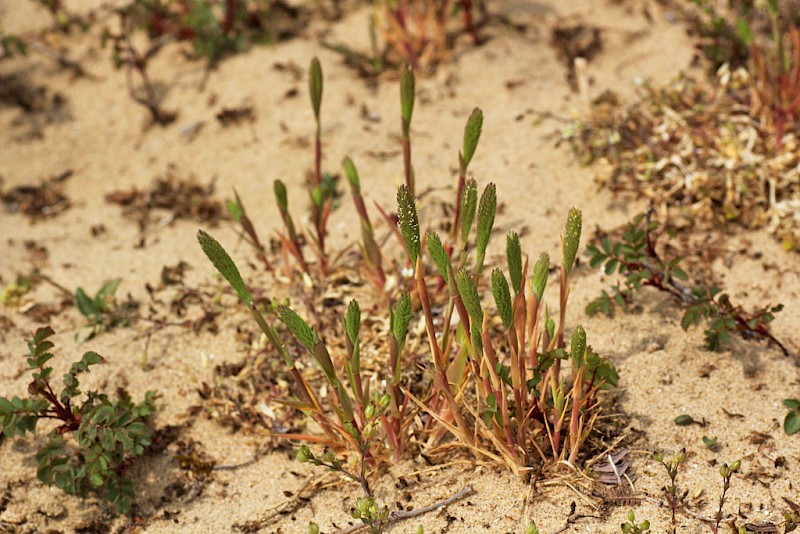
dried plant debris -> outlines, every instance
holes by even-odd
[[[628,485],[633,483],[636,479],[636,475],[627,473],[630,465],[626,458],[629,451],[625,448],[615,453],[608,453],[600,463],[596,464],[592,467],[593,472],[597,475],[596,480],[606,485],[616,486],[625,484]]]
[[[161,225],[171,224],[174,220],[189,220],[203,222],[214,226],[224,217],[224,207],[221,201],[214,198],[215,186],[213,181],[206,185],[199,184],[193,176],[186,178],[180,177],[176,168],[170,165],[164,176],[157,177],[148,189],[142,191],[135,189],[114,191],[106,195],[105,201],[123,206],[123,214],[137,222],[143,234],[149,225],[156,221]],[[164,210],[168,213],[155,213]]]
[[[13,139],[17,142],[26,142],[44,138],[44,127],[49,124],[58,123],[70,119],[71,115],[67,99],[61,93],[49,91],[46,86],[33,83],[26,76],[19,74],[0,75],[0,109],[8,107],[20,110],[19,115],[12,120],[11,124],[16,131]]]
[[[783,242],[785,249],[798,249],[800,245],[800,145],[795,132],[786,132],[779,152],[771,126],[750,116],[750,83],[745,71],[723,72],[715,88],[683,76],[662,89],[643,84],[640,89],[640,100],[624,110],[613,93],[606,93],[594,102],[592,119],[585,121],[576,121],[562,131],[562,139],[568,141],[583,164],[600,163],[598,181],[615,192],[629,191],[653,201],[657,209],[676,208],[685,224],[736,222],[750,228],[764,228]]]
[[[244,105],[243,106],[228,108],[226,107],[221,109],[216,115],[217,121],[224,127],[240,125],[244,123],[254,123],[256,119],[256,114],[252,105]]]
[[[73,170],[66,170],[36,186],[32,185],[23,185],[15,187],[7,191],[0,190],[0,197],[7,211],[13,213],[20,213],[34,220],[55,216],[69,208],[71,204],[68,198],[63,191],[63,185],[73,174]]]
[[[551,45],[555,48],[560,59],[568,70],[567,80],[574,89],[578,89],[574,67],[574,60],[579,57],[589,61],[597,55],[602,49],[601,32],[599,28],[579,22],[577,23],[561,23],[553,28],[551,38]]]

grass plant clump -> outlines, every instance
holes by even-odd
[[[584,445],[601,411],[600,391],[618,382],[618,375],[610,362],[593,351],[581,326],[568,329],[567,312],[571,279],[582,233],[582,213],[577,209],[570,210],[562,237],[556,309],[544,302],[551,264],[548,253],[541,253],[532,269],[522,251],[517,233],[506,235],[506,268],[495,267],[488,254],[498,204],[496,186],[490,182],[480,193],[476,180],[466,179],[457,199],[460,210],[456,234],[443,240],[432,227],[435,221],[422,223],[414,193],[413,170],[406,166],[406,182],[398,189],[395,233],[406,253],[387,262],[388,250],[379,248],[361,196],[361,180],[351,159],[345,158],[344,167],[361,223],[362,251],[368,273],[376,280],[396,279],[391,288],[378,284],[386,316],[368,318],[385,322],[388,328],[377,333],[363,330],[362,307],[353,299],[339,317],[340,335],[314,310],[316,323],[286,304],[266,310],[252,294],[232,258],[217,240],[201,229],[197,238],[205,254],[249,310],[274,353],[280,357],[293,381],[293,394],[281,402],[316,421],[303,432],[274,432],[274,436],[303,442],[296,459],[328,469],[360,484],[366,497],[354,509],[353,516],[373,526],[406,517],[398,514],[386,515],[374,499],[368,477],[380,464],[424,452],[434,458],[455,446],[477,459],[505,465],[520,476],[528,477],[535,466],[553,467],[564,463],[577,467]],[[477,109],[466,124],[463,149],[459,155],[461,176],[465,175],[481,134],[482,114]],[[402,125],[410,123],[412,98],[401,98]],[[296,364],[305,355],[315,363],[316,372]],[[287,232],[284,249],[292,247],[289,219],[283,218]],[[284,189],[277,207],[283,216],[288,197]],[[410,96],[411,77],[406,74],[401,93]],[[424,379],[412,378],[413,362],[422,370]],[[316,284],[325,284],[325,272],[319,271]],[[370,363],[364,366],[365,349],[369,349]],[[258,250],[268,264],[268,250]]]
[[[91,366],[104,362],[102,357],[93,352],[86,352],[63,376],[63,389],[56,395],[51,379],[53,368],[47,365],[54,356],[51,351],[55,345],[49,340],[55,333],[49,326],[38,329],[28,343],[29,355],[27,362],[34,378],[28,387],[29,397],[0,398],[0,418],[5,436],[11,437],[34,433],[41,420],[48,419],[57,421],[58,425],[50,430],[47,441],[36,454],[38,479],[48,485],[54,485],[70,495],[86,496],[89,492],[100,492],[122,513],[128,513],[134,494],[133,482],[124,475],[135,459],[144,454],[150,445],[152,433],[150,417],[155,411],[155,392],[148,390],[143,401],[137,404],[126,393],[112,401],[106,393],[80,390],[79,376],[90,371]]]

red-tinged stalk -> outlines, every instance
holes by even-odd
[[[251,315],[267,338],[270,343],[282,357],[289,369],[297,388],[297,393],[300,398],[309,408],[313,417],[328,436],[338,440],[338,436],[333,430],[332,426],[328,419],[325,415],[316,397],[303,376],[297,368],[294,361],[278,338],[274,330],[266,321],[261,313],[253,303],[249,307]]]
[[[361,226],[363,253],[367,267],[373,276],[378,287],[385,288],[386,278],[382,265],[382,253],[374,237],[374,232],[365,204],[361,191],[357,174],[350,178],[351,195],[354,205],[359,217]],[[347,157],[344,164],[347,171],[355,173],[355,168]]]
[[[487,360],[489,372],[492,382],[495,399],[500,403],[499,407],[503,421],[504,436],[509,450],[517,463],[520,463],[520,458],[518,452],[518,447],[515,441],[511,424],[509,410],[505,390],[505,385],[495,371],[498,363],[496,355],[488,328],[487,316],[484,314],[484,321],[481,336],[484,347],[484,355]]]
[[[466,177],[464,172],[460,172],[458,181],[456,198],[454,219],[451,231],[451,237],[455,240],[457,240],[459,233],[459,227],[461,212],[461,207],[464,188],[465,187]]]
[[[415,283],[425,318],[427,333],[432,353],[435,370],[435,376],[439,389],[445,398],[451,413],[461,434],[461,439],[474,448],[475,445],[467,426],[454,399],[446,373],[446,363],[436,339],[436,330],[434,325],[427,285],[424,280],[421,256],[417,256],[415,271]]]
[[[461,6],[463,14],[465,29],[470,35],[474,45],[479,45],[480,41],[473,21],[472,12],[472,8],[473,4],[472,0],[461,0]]]

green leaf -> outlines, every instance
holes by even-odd
[[[795,410],[788,413],[785,418],[784,423],[784,430],[786,434],[791,435],[800,432],[800,411]]]
[[[309,92],[316,120],[319,121],[323,89],[323,75],[320,63],[318,58],[314,57],[310,63],[309,72]]]
[[[354,193],[358,194],[360,191],[360,181],[357,170],[353,162],[349,157],[345,157],[343,161],[343,167],[347,178],[352,187]]]
[[[79,287],[75,293],[75,297],[76,305],[82,315],[88,318],[93,318],[98,316],[100,312],[97,308],[93,300],[89,298],[83,289]]]
[[[407,332],[411,317],[411,299],[410,294],[404,293],[397,302],[394,310],[392,314],[392,322],[391,327],[392,333],[396,340],[399,348],[402,349],[406,340]]]
[[[316,334],[306,322],[295,312],[289,307],[284,305],[280,305],[277,311],[279,319],[284,323],[292,334],[309,352],[314,353],[314,346],[318,338]]]
[[[496,306],[506,329],[510,329],[513,321],[511,296],[509,286],[504,274],[501,269],[493,269],[491,277],[492,290]]]
[[[676,425],[683,426],[687,426],[692,424],[696,421],[689,415],[685,414],[679,416],[675,418],[674,422]]]
[[[287,190],[285,184],[280,180],[278,179],[274,181],[274,193],[278,207],[281,212],[284,212],[288,210],[288,199]]]
[[[245,212],[244,208],[239,199],[238,194],[234,191],[235,197],[236,195],[236,200],[226,200],[226,207],[229,214],[232,220],[237,223],[240,223],[243,216],[244,216]]]
[[[0,414],[5,413],[11,413],[15,411],[15,407],[8,399],[4,397],[0,397]]]
[[[477,236],[477,253],[482,259],[486,250],[494,223],[497,204],[496,193],[496,188],[494,183],[489,183],[485,189],[481,197],[478,209]]]
[[[480,332],[481,325],[483,318],[483,314],[477,288],[468,271],[464,269],[458,269],[455,274],[457,287],[462,300],[472,321],[472,330],[476,330]]]
[[[785,406],[791,410],[800,410],[800,399],[784,399],[783,402],[784,406]]]
[[[216,240],[203,230],[199,230],[197,234],[197,238],[203,251],[218,271],[228,282],[233,288],[243,302],[250,306],[252,305],[252,298],[246,287],[239,271],[232,259],[220,244]]]
[[[473,224],[475,213],[477,206],[477,182],[473,179],[468,179],[465,183],[465,187],[462,194],[461,213],[461,227],[462,243],[467,244],[469,233]]]
[[[475,108],[468,119],[464,130],[463,147],[460,157],[461,173],[465,173],[470,163],[478,144],[481,133],[483,121],[483,116],[482,112],[479,108]]]
[[[405,185],[403,185],[398,189],[397,200],[398,213],[400,230],[413,265],[415,265],[420,253],[420,240],[418,215],[414,198]]]
[[[106,297],[113,297],[115,294],[122,280],[121,278],[116,278],[105,283],[96,294],[95,299],[96,302],[103,302]]]
[[[438,271],[446,283],[448,282],[448,271],[450,270],[451,262],[450,258],[446,250],[442,244],[441,239],[435,231],[429,230],[426,234],[426,244],[428,251],[431,256]]]
[[[401,98],[401,109],[403,133],[404,137],[408,137],[410,129],[410,125],[412,117],[415,97],[415,79],[413,69],[408,66],[403,71],[401,77],[401,84],[400,88]]]
[[[569,213],[563,237],[564,242],[563,259],[563,264],[567,277],[572,269],[579,245],[581,233],[582,221],[582,215],[580,209],[572,208]]]
[[[702,439],[703,443],[710,449],[714,448],[717,445],[718,439],[717,437],[710,438],[706,436],[703,436]]]
[[[578,368],[583,364],[584,356],[586,349],[586,334],[584,329],[582,326],[578,326],[573,333],[570,348],[571,346],[571,355],[574,366]]]
[[[507,264],[511,281],[511,286],[516,296],[522,291],[522,265],[521,248],[518,234],[512,231],[507,235],[506,242],[506,254]]]
[[[345,330],[352,344],[356,344],[360,328],[360,324],[361,316],[359,304],[356,300],[351,300],[345,315],[344,322]]]
[[[537,260],[533,270],[533,274],[531,280],[534,294],[538,302],[541,303],[548,279],[550,263],[549,253],[545,252],[542,252]]]

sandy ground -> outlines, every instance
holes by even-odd
[[[37,268],[65,288],[93,290],[114,276],[124,279],[118,294],[149,302],[145,284],[157,286],[163,266],[187,262],[186,284],[216,287],[211,269],[193,240],[199,222],[155,218],[142,235],[138,226],[103,198],[112,191],[144,188],[171,169],[176,176],[215,183],[217,199],[229,198],[235,186],[263,235],[277,224],[271,188],[276,177],[298,191],[312,160],[312,112],[305,95],[305,65],[318,55],[326,72],[323,110],[324,166],[334,170],[346,154],[357,162],[367,199],[390,207],[401,179],[397,83],[389,79],[370,89],[332,53],[316,45],[315,33],[324,29],[330,39],[366,44],[366,12],[358,11],[335,23],[314,23],[301,37],[268,47],[257,47],[226,60],[205,80],[204,64],[186,60],[175,45],[157,56],[151,76],[166,90],[165,107],[181,113],[171,126],[146,128],[146,111],[128,98],[123,72],[115,70],[94,33],[59,38],[90,72],[92,78],[75,78],[40,54],[0,63],[0,76],[16,75],[63,97],[65,110],[57,120],[0,103],[0,173],[3,190],[40,182],[71,169],[63,189],[71,207],[50,218],[36,221],[4,210],[0,215],[0,282]],[[432,469],[409,460],[374,481],[378,498],[395,510],[398,503],[417,508],[445,498],[471,483],[474,493],[452,506],[392,527],[391,532],[408,532],[423,524],[426,532],[521,532],[532,518],[545,533],[564,525],[573,502],[579,517],[565,532],[617,533],[629,507],[661,533],[670,529],[669,511],[654,502],[669,479],[648,451],[687,449],[687,460],[678,485],[691,493],[697,514],[711,517],[722,485],[715,463],[742,459],[742,475],[735,478],[726,510],[741,522],[780,521],[785,498],[800,500],[800,440],[783,434],[781,399],[800,396],[797,365],[772,347],[736,340],[731,350],[718,354],[704,351],[702,330],[682,331],[677,308],[660,294],[646,292],[639,313],[589,318],[582,309],[609,281],[585,266],[577,270],[571,299],[570,320],[584,325],[595,350],[612,358],[623,380],[605,415],[617,425],[610,439],[627,436],[638,498],[616,502],[593,495],[579,478],[527,485],[497,467],[464,461]],[[607,88],[633,98],[637,77],[663,83],[693,65],[693,44],[679,23],[655,2],[489,1],[489,10],[525,27],[521,32],[495,23],[483,29],[487,43],[477,48],[458,40],[451,59],[429,78],[419,79],[413,128],[415,168],[419,185],[452,195],[462,127],[473,106],[481,107],[486,115],[482,140],[470,170],[480,183],[494,181],[505,207],[494,232],[526,228],[522,245],[533,256],[543,249],[558,257],[558,236],[570,206],[582,207],[585,233],[617,227],[644,207],[596,188],[592,168],[579,168],[565,147],[554,147],[559,121],[537,119],[536,111],[571,118],[583,105],[566,80],[566,69],[549,43],[552,27],[563,21],[582,21],[600,28],[604,48],[588,65],[594,96]],[[179,467],[176,441],[161,455],[146,458],[133,469],[138,492],[137,520],[115,517],[100,500],[71,498],[36,481],[34,453],[39,439],[0,441],[0,528],[12,532],[225,532],[262,519],[289,501],[320,473],[296,463],[288,450],[271,453],[242,469],[215,471],[201,482]],[[184,425],[177,441],[192,442],[213,461],[228,465],[248,460],[265,438],[234,433],[203,417],[189,417],[186,410],[201,403],[195,389],[212,380],[214,364],[242,361],[236,329],[254,329],[228,295],[217,333],[169,327],[152,335],[144,362],[146,324],[112,330],[82,344],[74,339],[84,320],[73,306],[51,317],[59,352],[66,361],[92,348],[110,362],[87,377],[86,384],[112,388],[123,384],[137,399],[148,389],[159,390],[157,426]],[[745,306],[780,301],[787,307],[774,322],[773,332],[796,350],[796,325],[800,324],[800,256],[786,253],[764,233],[737,233],[714,237],[723,252],[713,265],[714,274]],[[17,307],[0,307],[4,324],[0,338],[0,396],[25,392],[24,339],[38,324],[25,313],[27,303],[59,303],[59,291],[42,283]],[[345,482],[320,491],[260,527],[261,532],[303,532],[312,518],[328,533],[347,526],[356,488]],[[0,19],[7,32],[36,31],[47,21],[31,2],[0,1]],[[334,211],[331,226],[342,244],[358,238],[353,210]],[[222,108],[252,105],[256,120],[224,128],[214,117]],[[250,254],[225,221],[212,231],[240,259]],[[708,421],[707,428],[675,426],[672,420],[683,412]],[[706,532],[710,529],[694,518],[681,516],[677,532]],[[703,435],[719,437],[720,452],[711,452],[702,442]],[[299,194],[291,209],[299,219],[305,210]],[[489,255],[500,259],[503,239],[496,239]],[[277,65],[299,65],[300,77]],[[263,289],[280,296],[287,289],[279,285]],[[105,231],[93,237],[92,227],[103,224]]]

